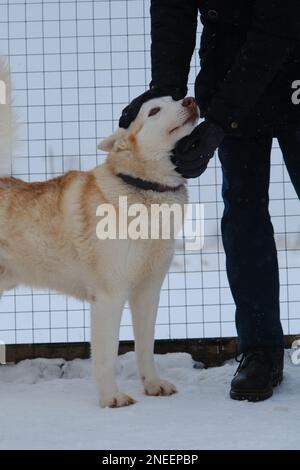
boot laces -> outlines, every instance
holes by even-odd
[[[255,360],[261,363],[261,364],[265,364],[267,358],[264,350],[253,350],[253,351],[249,351],[240,355],[236,356],[235,359],[239,364],[237,369],[234,375],[235,376],[237,375],[243,366],[247,365],[254,360]]]

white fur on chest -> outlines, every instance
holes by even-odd
[[[128,240],[107,240],[100,242],[101,246],[101,250],[99,250],[99,254],[102,266],[99,266],[101,272],[101,276],[105,283],[126,285],[128,289],[136,285],[145,277],[155,270],[159,270],[159,266],[163,264],[173,256],[174,240]],[[102,269],[105,265],[106,269]]]

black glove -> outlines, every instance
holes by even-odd
[[[225,134],[222,128],[216,124],[210,121],[205,121],[198,125],[189,135],[184,137],[178,141],[172,154],[171,160],[176,167],[175,170],[185,178],[194,178],[200,176],[206,169],[209,161],[213,156],[215,151],[223,140]]]
[[[123,109],[121,116],[119,120],[119,127],[128,128],[139,112],[142,105],[146,102],[154,98],[165,96],[171,96],[175,101],[182,99],[186,94],[187,90],[184,88],[180,89],[180,88],[154,87],[150,88],[150,89],[131,101],[131,103]]]

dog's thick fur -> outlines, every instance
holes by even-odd
[[[99,240],[96,235],[96,209],[100,204],[109,203],[118,208],[119,196],[128,196],[128,204],[141,202],[149,209],[152,203],[183,204],[188,200],[184,183],[178,191],[157,192],[138,189],[122,181],[117,174],[122,173],[172,186],[185,182],[174,170],[169,158],[170,152],[177,140],[192,131],[197,117],[190,109],[168,98],[160,98],[144,104],[137,118],[127,130],[120,129],[100,144],[100,148],[109,153],[105,163],[88,172],[72,171],[60,177],[45,182],[29,183],[10,177],[0,177],[0,293],[19,284],[49,288],[91,302],[91,336],[93,361],[101,406],[119,407],[135,403],[131,397],[119,391],[114,376],[114,369],[118,348],[118,335],[122,311],[125,302],[129,299],[133,320],[136,350],[139,372],[147,395],[170,395],[176,391],[175,386],[157,377],[153,359],[154,327],[161,286],[173,254],[173,240]],[[2,109],[0,128],[2,143],[7,140],[10,116],[9,105]],[[154,116],[148,116],[152,108],[161,108]],[[190,120],[184,124],[189,115]],[[2,145],[1,158],[4,153]]]

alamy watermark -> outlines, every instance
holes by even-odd
[[[4,342],[0,340],[0,364],[6,364],[6,346]]]
[[[295,105],[299,105],[300,103],[300,80],[295,80],[292,84],[292,89],[295,90],[292,94],[292,103]]]
[[[102,204],[97,207],[96,216],[100,219],[97,224],[96,229],[96,235],[99,240],[127,240],[144,240],[148,239],[155,240],[162,239],[160,240],[180,239],[184,240],[185,251],[198,251],[202,249],[204,244],[204,204],[196,203],[182,205],[177,203],[171,204],[151,204],[150,206],[139,203],[133,204],[129,204],[126,196],[119,196],[118,208],[108,203]]]
[[[300,365],[300,339],[296,339],[292,344],[292,347],[291,360],[294,365]]]
[[[6,83],[2,80],[0,80],[0,104],[6,104]]]

